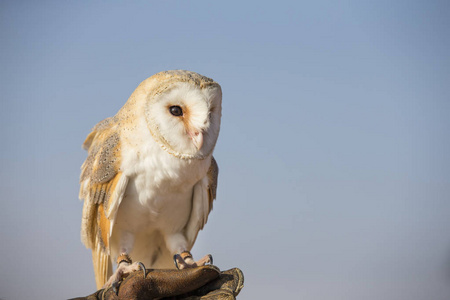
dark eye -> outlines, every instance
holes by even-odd
[[[175,116],[182,116],[183,114],[182,108],[179,106],[171,106],[169,109],[170,113]]]

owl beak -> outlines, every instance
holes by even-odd
[[[200,150],[202,148],[203,142],[203,136],[202,132],[188,132],[188,133],[194,144],[197,149]]]

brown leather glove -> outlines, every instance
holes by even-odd
[[[83,298],[74,298],[77,300],[99,300],[103,299],[107,300],[126,299],[152,299],[157,298],[179,300],[223,300],[234,299],[243,287],[244,277],[242,271],[236,268],[221,272],[217,267],[208,265],[200,267],[180,270],[168,270],[148,269],[145,280],[142,271],[135,271],[122,281],[118,289],[117,296],[112,288],[99,290],[93,294]]]

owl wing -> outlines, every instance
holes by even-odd
[[[83,146],[88,152],[88,156],[81,168],[80,184],[81,184],[79,197],[84,200],[81,228],[81,238],[86,247],[92,249],[92,255],[97,287],[101,287],[106,281],[112,273],[112,268],[109,249],[109,241],[117,209],[123,197],[129,179],[120,171],[120,138],[116,128],[116,123],[114,118],[108,118],[95,126],[84,142]]]
[[[197,237],[198,233],[204,226],[208,220],[208,216],[213,206],[213,202],[216,197],[217,182],[218,176],[218,166],[214,158],[212,156],[211,164],[206,176],[199,181],[194,187],[192,203],[192,208],[190,217],[186,227],[186,237],[189,245],[189,249],[191,249]]]

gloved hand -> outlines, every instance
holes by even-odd
[[[142,271],[138,271],[134,272],[124,279],[116,291],[112,288],[99,290],[93,294],[86,297],[71,299],[74,300],[98,300],[103,299],[107,300],[126,299],[152,299],[157,298],[179,300],[223,300],[234,299],[243,287],[244,278],[241,269],[235,268],[221,272],[217,267],[209,265],[205,266],[180,270],[171,270],[147,269],[145,279]]]

